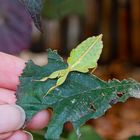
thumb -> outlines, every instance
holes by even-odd
[[[25,121],[25,113],[23,109],[20,106],[16,105],[12,105],[6,104],[4,105],[0,105],[0,133],[4,133],[14,131],[20,129],[23,125]]]

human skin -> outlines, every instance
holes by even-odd
[[[19,77],[21,74],[25,66],[25,61],[19,58],[3,53],[0,52],[0,140],[30,140],[29,135],[24,132],[24,131],[18,129],[22,128],[20,127],[23,126],[25,114],[23,108],[22,110],[19,106],[15,105],[16,99],[15,92],[17,88],[17,85],[19,85]],[[51,115],[51,113],[47,110],[42,110],[42,111],[35,115],[32,119],[27,126],[28,129],[32,129],[34,130],[41,129],[47,125],[50,119]]]

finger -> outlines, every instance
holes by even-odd
[[[3,61],[0,61],[0,87],[6,88],[14,90],[16,90],[16,86],[18,85],[19,81],[18,79],[21,74],[23,69],[25,66],[25,61],[22,60],[22,59],[15,57],[14,56],[3,53],[0,52],[0,59]]]
[[[51,116],[51,112],[48,110],[44,110],[40,112],[35,115],[32,119],[27,126],[28,129],[35,130],[39,130],[44,128],[45,127],[46,127],[50,120]]]
[[[4,140],[9,137],[12,136],[13,133],[11,132],[7,133],[0,134],[0,140]]]
[[[16,92],[11,90],[0,88],[0,105],[3,104],[14,104],[16,101],[16,97],[14,93]]]
[[[21,131],[16,131],[11,137],[6,139],[7,140],[30,140],[30,136],[27,134]]]
[[[23,125],[25,121],[25,114],[24,110],[20,107],[16,105],[10,105],[6,104],[8,105],[0,105],[0,134],[13,131],[20,129]]]

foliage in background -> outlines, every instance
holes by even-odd
[[[33,137],[33,140],[45,140],[44,135],[45,134],[44,130],[40,130],[42,131],[33,131],[29,132],[32,133]]]
[[[27,13],[27,9],[33,19],[36,26],[39,30],[43,30],[41,26],[41,21],[40,16],[42,7],[43,7],[43,11],[42,11],[44,19],[45,18],[60,18],[66,16],[70,14],[80,14],[80,15],[84,13],[84,1],[86,0],[44,0],[44,3],[43,0],[1,0],[0,3],[0,51],[11,54],[18,54],[23,50],[29,48],[31,40],[31,34],[32,30],[31,21],[29,14]]]
[[[56,19],[61,18],[68,15],[73,14],[77,14],[82,15],[84,14],[85,4],[85,0],[19,0],[23,3],[30,14],[37,28],[41,31],[43,30],[41,26],[41,12],[43,16],[43,17],[48,18]]]
[[[3,52],[11,54],[17,54],[21,52],[22,50],[26,49],[30,46],[31,36],[31,30],[32,32],[31,24],[31,20],[30,16],[26,11],[24,6],[20,4],[18,0],[1,0],[0,3],[0,51]]]
[[[42,13],[45,18],[57,19],[73,14],[83,15],[85,10],[85,0],[45,0],[43,8],[43,12]]]
[[[100,138],[102,137],[98,135],[92,127],[88,126],[85,126],[81,127],[80,131],[81,133],[81,138],[80,136],[79,140],[103,140],[103,138]],[[76,136],[75,132],[72,132],[69,136],[67,140],[77,140],[77,134]]]
[[[86,125],[80,128],[81,136],[79,139],[80,140],[105,140],[98,134],[97,133],[91,126]],[[34,140],[45,140],[44,135],[45,131],[44,133],[44,130],[40,131],[32,131],[31,133],[33,134]],[[75,132],[73,131],[69,133],[66,137],[63,137],[59,140],[77,140],[77,136]]]
[[[130,140],[140,140],[140,136],[133,136],[128,139]]]

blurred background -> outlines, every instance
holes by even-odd
[[[78,44],[86,38],[94,35],[103,34],[104,49],[100,60],[98,69],[95,72],[96,75],[105,80],[116,78],[121,80],[122,79],[130,77],[140,81],[140,0],[45,0],[42,12],[42,21],[44,29],[44,34],[40,33],[33,24],[29,14],[23,5],[17,0],[0,0],[0,51],[3,52],[18,56],[26,60],[32,59],[36,64],[41,65],[47,64],[47,58],[46,49],[50,48],[58,50],[59,54],[66,58],[68,57],[71,50]],[[102,117],[96,120],[92,120],[88,122],[103,138],[114,140],[126,140],[133,135],[140,135],[140,101],[135,99],[130,99],[124,104],[117,104]],[[71,130],[71,125],[67,124],[66,129]]]

